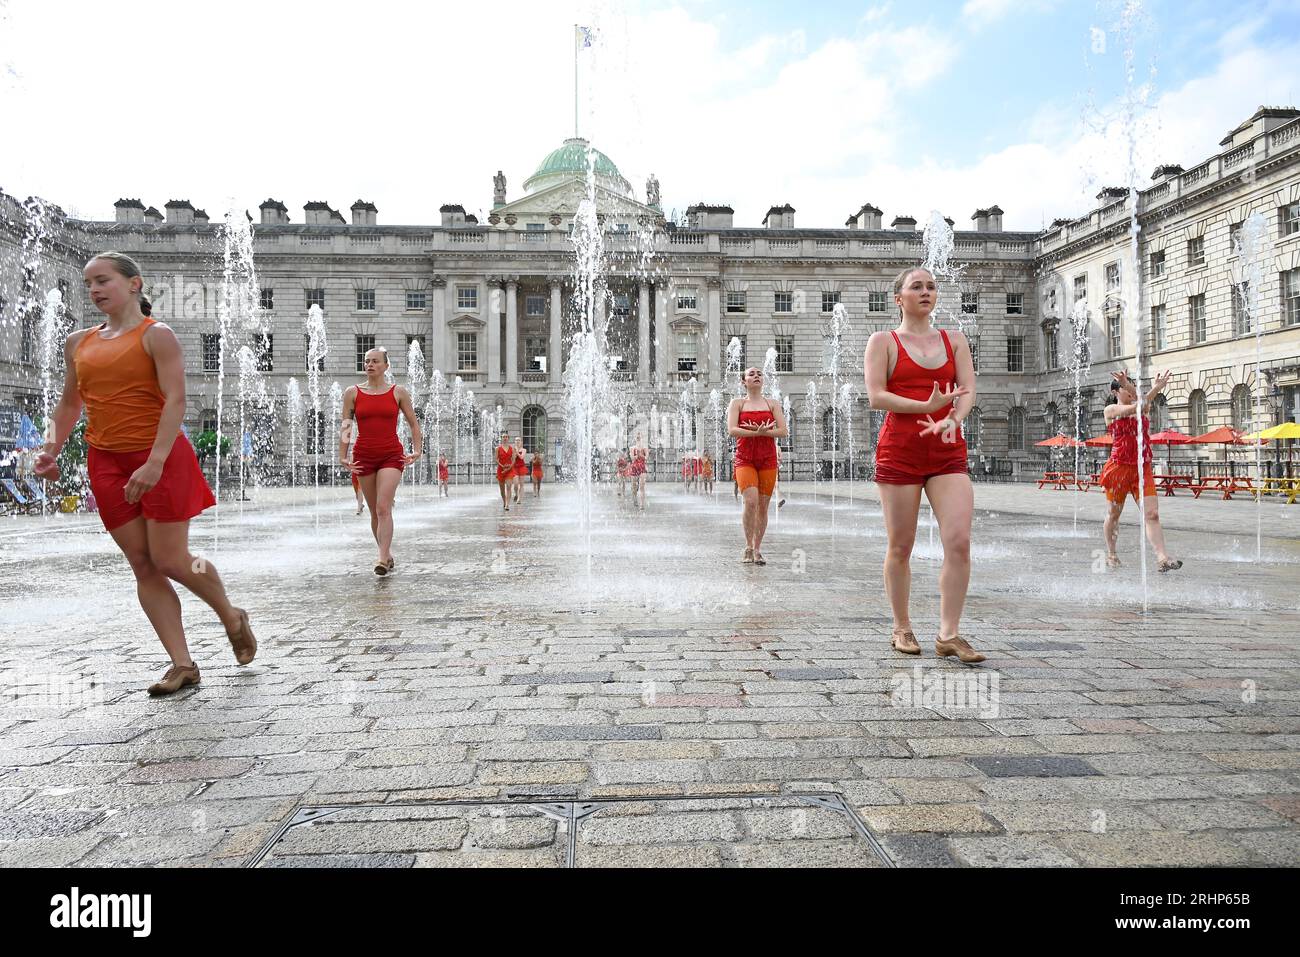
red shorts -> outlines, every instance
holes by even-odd
[[[951,474],[968,474],[967,447],[963,437],[954,443],[944,443],[936,436],[919,436],[919,416],[897,415],[891,412],[880,432],[876,448],[874,478],[877,483],[896,485],[923,485],[932,477]]]
[[[449,478],[449,471],[445,470],[439,470],[438,477],[440,482],[448,482]]]
[[[395,469],[401,471],[405,469],[404,456],[404,450],[399,444],[385,449],[373,450],[358,447],[354,449],[353,461],[360,467],[359,472],[353,474],[364,476],[377,473],[380,469]]]
[[[751,487],[757,487],[760,495],[769,497],[773,494],[778,474],[778,468],[770,468],[758,469],[752,466],[741,465],[734,468],[734,474],[737,485],[742,492]]]
[[[1122,464],[1108,459],[1099,476],[1099,484],[1103,487],[1107,500],[1112,503],[1122,502],[1126,497],[1131,495],[1134,501],[1138,501],[1138,483],[1137,466],[1133,464]],[[1148,462],[1144,469],[1142,494],[1146,497],[1156,497],[1157,491],[1152,465]]]
[[[964,459],[936,466],[934,471],[910,471],[894,466],[877,462],[874,477],[875,482],[882,484],[901,485],[924,485],[929,479],[940,475],[955,474],[968,474],[968,467]]]
[[[134,503],[126,502],[125,487],[132,474],[149,460],[151,450],[113,452],[90,447],[88,451],[88,471],[91,486],[105,529],[111,531],[141,516],[148,520],[162,522],[188,521],[217,502],[200,468],[193,448],[184,436],[178,436],[164,465],[162,475],[157,484]]]

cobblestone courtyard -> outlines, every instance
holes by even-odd
[[[922,660],[892,653],[880,573],[885,537],[873,486],[840,487],[795,487],[769,527],[766,567],[740,566],[740,523],[729,485],[716,500],[654,485],[643,515],[606,490],[595,499],[590,574],[573,490],[555,486],[504,515],[493,487],[457,488],[441,502],[429,488],[404,488],[397,504],[396,575],[376,579],[368,525],[343,490],[261,491],[193,523],[193,549],[218,564],[235,602],[248,608],[261,645],[254,665],[238,669],[215,617],[188,594],[181,595],[202,685],[164,700],[143,693],[167,662],[136,602],[130,571],[94,516],[28,517],[1,522],[0,864],[9,865],[247,865],[300,805],[402,804],[351,809],[291,828],[268,849],[261,865],[361,863],[387,866],[738,865],[1294,865],[1300,858],[1300,507],[1263,506],[1262,563],[1256,564],[1254,503],[1161,499],[1171,552],[1188,563],[1179,573],[1149,576],[1147,613],[1138,566],[1136,508],[1126,511],[1120,572],[1099,569],[1101,497],[1019,487],[977,485],[972,587],[963,631],[990,659],[977,669],[933,657],[939,537],[922,526],[914,559],[913,607]]]

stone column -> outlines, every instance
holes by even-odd
[[[486,383],[499,383],[501,379],[500,369],[501,361],[500,320],[498,295],[501,281],[494,277],[489,277],[486,286],[486,293],[481,304],[480,316],[484,320],[487,330],[487,370]]]
[[[649,304],[650,291],[648,282],[643,281],[638,285],[638,383],[643,386],[648,384],[650,380],[649,371]]]
[[[518,329],[517,296],[518,284],[515,277],[510,277],[505,284],[506,306],[506,367],[505,382],[514,383],[519,380],[518,365]]]
[[[554,383],[562,381],[562,283],[558,280],[552,280],[550,284],[550,333],[547,368],[549,382]]]
[[[446,322],[447,309],[446,288],[448,284],[444,276],[434,276],[431,280],[430,298],[431,314],[429,342],[430,346],[427,367],[431,375],[432,370],[437,369],[443,372],[444,376],[448,376],[448,334]]]
[[[706,367],[708,374],[708,383],[719,384],[721,380],[720,344],[721,336],[720,327],[721,305],[721,283],[719,279],[709,278],[707,282],[707,299],[708,303],[707,320],[707,332]]]
[[[655,345],[656,367],[656,378],[665,385],[669,383],[672,377],[668,359],[670,348],[671,328],[669,324],[669,298],[670,288],[668,283],[657,283],[655,289],[657,294],[655,324],[656,341]]]

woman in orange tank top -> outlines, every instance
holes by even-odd
[[[970,536],[973,513],[973,490],[967,471],[965,446],[959,426],[974,405],[975,375],[969,346],[963,333],[934,330],[930,319],[939,297],[934,276],[924,267],[901,272],[893,286],[901,320],[895,331],[872,333],[864,355],[864,375],[871,408],[889,412],[877,442],[875,478],[885,520],[888,542],[884,567],[885,588],[895,620],[890,644],[901,653],[921,654],[910,620],[910,557],[915,537],[922,492],[927,496],[940,530],[945,555],[939,577],[940,624],[935,646],[937,657],[954,656],[969,664],[985,660],[958,632],[970,577]]]
[[[163,678],[148,689],[151,695],[170,694],[201,679],[187,646],[179,599],[170,581],[177,581],[212,607],[222,621],[239,664],[252,662],[257,645],[245,611],[232,605],[214,565],[189,553],[189,520],[216,503],[188,440],[179,433],[186,406],[184,359],[178,339],[169,327],[152,319],[139,266],[128,256],[108,251],[92,259],[83,270],[88,294],[108,321],[69,336],[64,347],[66,371],[62,394],[52,416],[55,433],[36,460],[36,474],[57,479],[56,456],[86,408],[89,477],[104,525],[126,557],[135,576],[140,603],[172,661]]]

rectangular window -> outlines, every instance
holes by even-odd
[[[1088,291],[1087,274],[1075,276],[1073,280],[1073,300],[1076,302],[1087,299]]]
[[[625,293],[617,293],[612,296],[612,314],[617,317],[625,318],[631,315],[630,302],[630,296]]]
[[[1106,318],[1109,354],[1112,358],[1122,354],[1122,313],[1117,309],[1109,313]]]
[[[729,313],[746,313],[746,291],[739,291],[729,290],[726,294],[726,311]]]
[[[1006,297],[1006,314],[1011,315],[1024,315],[1024,297],[1022,293],[1008,293]]]
[[[33,315],[25,315],[22,320],[20,355],[22,363],[29,364],[34,362],[36,334],[36,321]]]
[[[374,334],[363,335],[358,333],[355,337],[355,346],[356,368],[357,372],[364,372],[364,364],[365,354],[370,350],[375,348],[376,343]]]
[[[1202,237],[1199,237],[1188,240],[1187,244],[1187,259],[1189,268],[1195,268],[1204,266],[1206,261],[1205,258],[1204,241]]]
[[[1121,274],[1119,262],[1110,263],[1105,266],[1105,288],[1108,293],[1119,293],[1121,286]]]
[[[405,296],[406,303],[405,307],[407,311],[422,311],[428,308],[428,295],[426,290],[407,290]]]
[[[1151,315],[1153,335],[1154,349],[1158,351],[1167,349],[1166,318],[1166,308],[1163,304],[1151,308]]]
[[[418,343],[421,355],[425,360],[427,365],[428,356],[427,341],[425,334],[408,334],[405,336],[406,344],[406,351],[405,356],[408,364],[407,367],[409,372],[409,360],[412,342]]]
[[[356,289],[356,309],[359,311],[374,311],[376,307],[376,299],[375,290],[371,289]]]
[[[821,294],[821,311],[824,313],[830,313],[834,311],[835,305],[839,304],[841,300],[841,294],[837,291],[833,292],[823,291]]]
[[[200,432],[216,432],[217,426],[218,415],[216,410],[206,410],[201,413],[200,420]]]
[[[315,289],[309,289],[305,290],[306,309],[310,309],[311,305],[318,305],[323,311],[325,308],[325,288],[317,288]]]
[[[546,241],[546,223],[527,223],[524,235],[524,240],[528,242],[541,243]]]
[[[961,310],[963,314],[974,314],[978,312],[979,308],[979,297],[978,293],[971,293],[963,292],[961,295]]]
[[[629,233],[629,223],[617,223],[615,227],[615,232],[625,234]]]
[[[883,313],[887,311],[887,293],[884,291],[870,291],[868,294],[868,312],[875,313]]]
[[[1165,254],[1162,250],[1151,254],[1149,258],[1149,269],[1150,277],[1154,279],[1163,277],[1165,274]]]
[[[255,336],[253,346],[258,372],[274,372],[274,361],[273,334],[264,333]]]
[[[679,372],[696,372],[698,337],[692,333],[678,333],[677,338],[677,367]]]
[[[697,311],[697,292],[696,287],[682,287],[677,290],[676,299],[676,309],[679,311]]]
[[[1239,284],[1234,283],[1231,288],[1233,335],[1238,336],[1250,334],[1251,330],[1251,320],[1249,312],[1249,281],[1244,281]]]
[[[1300,325],[1300,268],[1281,273],[1281,284],[1283,296],[1283,302],[1284,324],[1288,326]]]
[[[539,372],[543,371],[544,360],[546,356],[547,344],[546,336],[526,336],[525,341],[525,355],[526,371]]]
[[[477,286],[456,286],[457,300],[457,309],[463,311],[476,311],[478,308],[478,290]]]
[[[206,373],[218,373],[220,363],[220,333],[206,333],[201,335],[201,351],[202,371]]]
[[[1282,238],[1300,233],[1300,202],[1295,202],[1280,207],[1279,233]]]
[[[777,351],[776,360],[776,372],[781,373],[794,373],[794,336],[775,336],[775,347]]]
[[[1007,338],[1007,372],[1012,373],[1020,373],[1024,371],[1024,338],[1012,336]]]
[[[475,372],[478,368],[477,353],[477,334],[472,332],[458,332],[457,337],[457,371]]]
[[[310,336],[304,334],[304,369],[310,371]],[[322,355],[317,357],[317,371],[325,371],[325,356]]]
[[[525,316],[532,318],[541,318],[546,316],[547,306],[546,295],[527,295],[525,298]]]
[[[269,287],[260,288],[259,297],[259,304],[262,309],[269,311],[274,309],[274,289]]]
[[[1193,344],[1198,344],[1206,342],[1206,322],[1205,297],[1203,294],[1189,298],[1190,337]]]
[[[793,292],[788,292],[778,291],[774,293],[774,312],[779,313],[793,313]]]
[[[1047,333],[1046,338],[1047,368],[1053,370],[1059,368],[1059,337],[1057,329],[1053,328]]]

